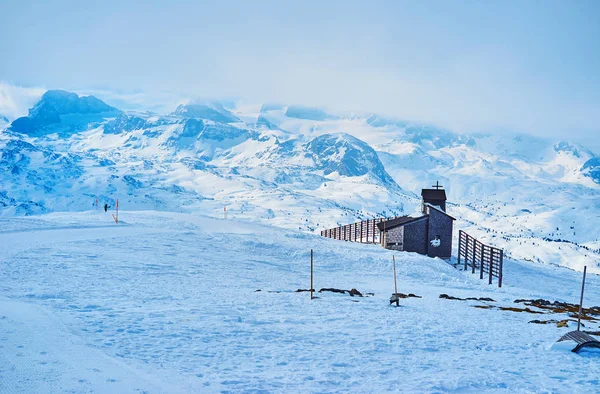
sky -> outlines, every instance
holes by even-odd
[[[461,132],[518,131],[546,137],[577,140],[600,147],[600,49],[600,0],[410,1],[312,1],[176,1],[56,1],[0,0],[0,81],[20,86],[81,90],[85,89],[162,95],[166,93],[205,98],[239,97],[249,100],[309,105],[358,112],[374,112],[407,120],[427,122]]]

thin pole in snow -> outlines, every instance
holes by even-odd
[[[115,222],[116,223],[118,224],[118,198],[116,201],[116,217],[113,213],[112,215]]]
[[[577,331],[580,331],[581,320],[582,310],[583,298],[584,294],[584,290],[586,274],[587,266],[584,266],[583,278],[581,294],[580,303],[579,308],[578,321]]]
[[[311,275],[310,290],[310,298],[312,301],[313,297],[313,290],[314,292],[313,285],[313,251],[311,248],[310,253],[310,270]]]
[[[396,306],[399,306],[399,301],[397,287],[397,283],[396,268],[395,257],[393,254],[393,259],[394,277],[394,282],[395,292],[394,294],[396,298]]]

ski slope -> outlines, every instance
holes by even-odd
[[[539,298],[577,303],[580,289],[580,273],[562,267],[506,260],[504,287],[499,289],[442,261],[408,253],[396,253],[399,292],[423,297],[403,299],[400,309],[388,306],[393,287],[391,252],[374,245],[362,245],[326,239],[307,233],[257,224],[185,214],[151,211],[121,212],[118,226],[106,212],[51,213],[43,216],[0,218],[0,393],[83,392],[97,393],[274,392],[577,392],[588,393],[600,391],[600,355],[591,352],[578,355],[549,349],[552,344],[570,328],[527,323],[534,319],[565,319],[567,315],[533,314],[473,307],[486,305],[520,307],[515,298]],[[309,249],[315,252],[315,287],[354,288],[373,296],[358,297],[326,292],[311,301],[307,292],[294,292],[309,287]],[[589,275],[584,306],[600,305],[600,280],[593,274]],[[440,300],[440,293],[458,297],[490,297],[497,302]],[[598,322],[586,323],[586,330],[599,331]]]

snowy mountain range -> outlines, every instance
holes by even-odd
[[[57,211],[79,211],[95,209],[96,199],[113,207],[117,198],[122,210],[158,210],[192,212],[222,217],[224,206],[234,218],[268,223],[284,227],[314,231],[375,216],[409,214],[419,208],[420,190],[438,181],[447,189],[450,213],[458,219],[457,226],[508,252],[511,257],[581,269],[585,264],[600,273],[600,232],[596,229],[600,216],[600,158],[583,146],[565,141],[552,141],[526,135],[464,135],[432,126],[391,119],[373,114],[343,114],[302,106],[271,104],[249,105],[234,101],[191,101],[166,114],[118,109],[96,97],[56,90],[46,91],[26,115],[15,119],[0,113],[0,215],[28,215]]]

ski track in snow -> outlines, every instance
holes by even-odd
[[[506,260],[505,285],[501,290],[440,260],[397,252],[399,292],[418,294],[422,299],[403,299],[401,309],[387,306],[393,287],[391,253],[375,245],[353,244],[267,226],[172,213],[146,212],[123,212],[121,225],[110,224],[110,216],[101,212],[80,213],[56,213],[38,217],[0,220],[0,393],[37,392],[341,392],[597,392],[600,388],[600,358],[594,354],[577,355],[549,350],[549,346],[570,329],[527,323],[534,319],[556,319],[558,315],[535,315],[471,307],[487,303],[438,299],[443,292],[457,297],[491,297],[498,302],[489,304],[522,307],[512,302],[517,298],[543,298],[577,303],[580,289],[580,274],[564,268]],[[308,293],[295,293],[296,288],[309,288],[309,248],[315,250],[315,287],[356,288],[376,295],[362,298],[330,293],[317,293],[319,298],[310,302]],[[588,276],[585,306],[600,305],[600,281],[596,275]],[[598,324],[591,323],[588,328],[598,330]]]

